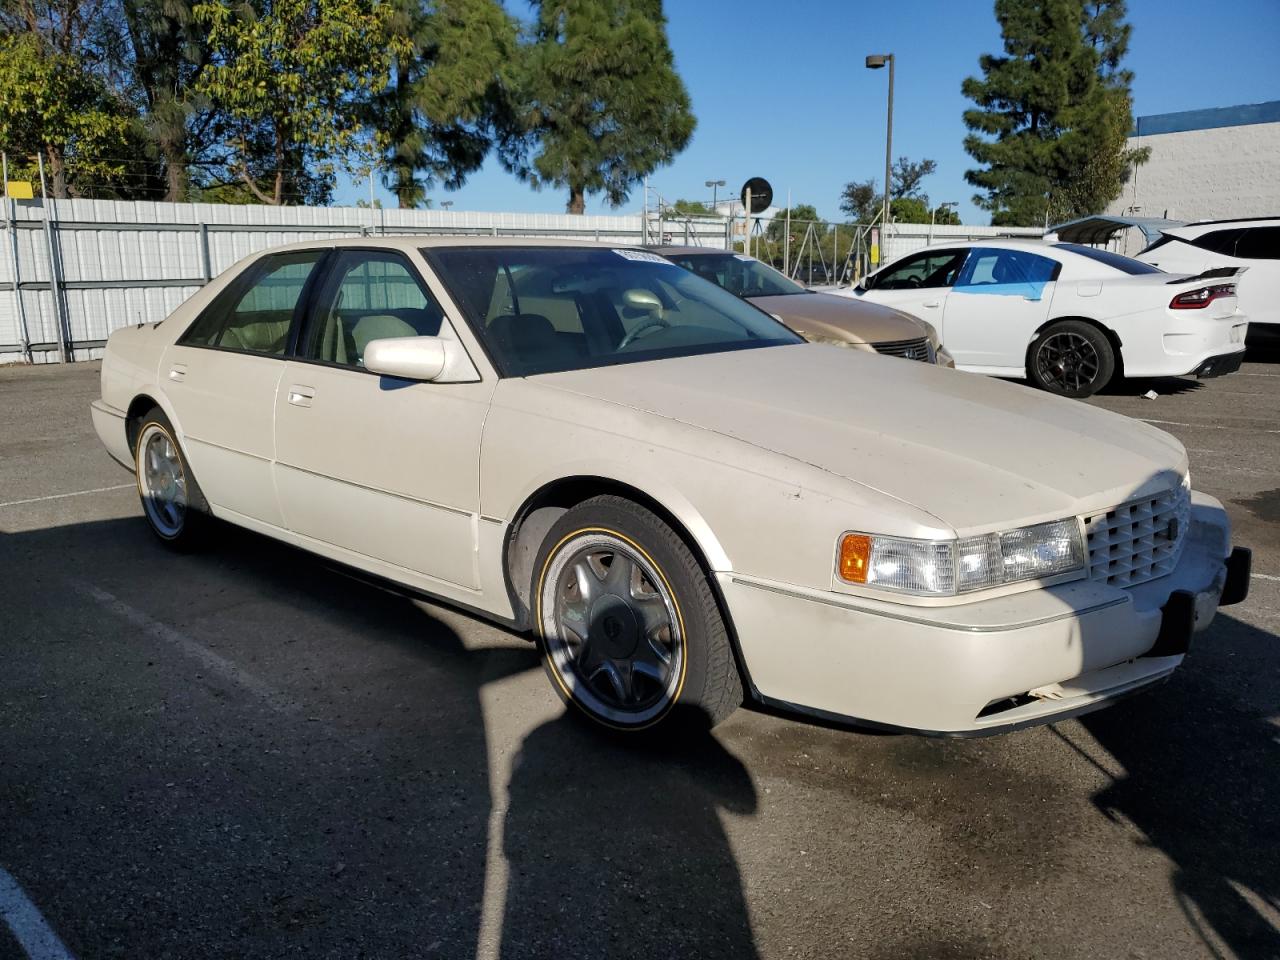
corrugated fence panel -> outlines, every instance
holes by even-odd
[[[293,207],[86,200],[18,201],[2,213],[16,215],[20,290],[13,290],[12,241],[7,225],[0,235],[0,362],[22,360],[23,327],[18,298],[25,312],[26,337],[36,362],[58,360],[59,323],[65,323],[76,359],[100,356],[102,343],[111,331],[130,324],[159,321],[200,288],[207,276],[217,276],[241,259],[280,244],[387,233],[573,238],[620,244],[639,244],[645,231],[643,217],[471,211]],[[724,223],[670,220],[650,224],[651,235],[661,228],[663,241],[720,247],[724,245]],[[896,258],[928,243],[927,226],[895,225],[885,245],[887,257]],[[933,240],[1038,233],[1034,230],[938,226],[932,232]],[[52,222],[61,284],[62,321],[50,283],[50,256],[46,217]]]

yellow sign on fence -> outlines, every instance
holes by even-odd
[[[5,186],[5,194],[8,198],[17,199],[33,199],[34,196],[32,183],[28,181],[8,181]]]

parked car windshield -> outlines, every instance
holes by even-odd
[[[765,313],[653,253],[627,249],[532,247],[449,247],[423,251],[467,317],[502,376],[521,376],[713,352],[800,343],[804,340]]]
[[[806,289],[771,267],[749,256],[724,252],[711,253],[673,253],[666,256],[674,263],[740,297],[775,296],[809,293]]]
[[[1109,251],[1081,244],[1071,243],[1054,243],[1055,247],[1066,250],[1111,267],[1126,274],[1133,275],[1156,274],[1164,272],[1158,268],[1146,263]]]

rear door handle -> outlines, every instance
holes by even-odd
[[[311,407],[315,392],[313,387],[301,385],[292,385],[289,389],[288,398],[288,402],[293,405],[301,407]]]
[[[168,377],[171,381],[180,382],[184,380],[187,372],[187,368],[185,364],[180,363],[176,363],[171,366]]]

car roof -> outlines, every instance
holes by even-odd
[[[648,249],[663,256],[676,255],[723,254],[732,252],[721,248],[706,247],[687,245],[661,245],[657,246],[650,246]]]
[[[947,242],[939,241],[904,254],[899,258],[926,251],[936,251],[979,247],[1003,249],[1021,249],[1032,247],[1050,249],[1055,245],[1039,237],[991,237],[993,238],[959,239]]]
[[[1179,238],[1195,238],[1212,231],[1237,227],[1280,226],[1280,216],[1198,221],[1164,229],[1160,232]]]

